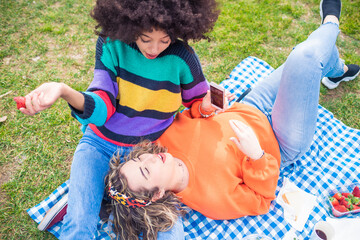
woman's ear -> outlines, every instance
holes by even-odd
[[[157,191],[154,195],[151,200],[153,202],[157,201],[157,200],[162,198],[163,197],[165,193],[164,189],[161,189]]]

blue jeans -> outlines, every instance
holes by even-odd
[[[104,140],[99,137],[89,128],[87,128],[75,152],[71,168],[69,193],[67,213],[64,218],[59,240],[60,239],[67,239],[71,240],[84,239],[84,240],[93,239],[99,220],[99,214],[104,193],[105,186],[104,179],[109,169],[109,162],[114,153],[118,151],[124,157],[131,149],[131,147],[121,147]],[[181,218],[169,232],[159,233],[158,239],[184,239],[184,232]]]
[[[335,45],[339,30],[338,24],[332,23],[327,23],[322,25],[315,31],[303,42],[296,46],[290,54],[284,64],[270,74],[267,78],[260,82],[254,88],[243,100],[244,103],[254,106],[263,112],[268,118],[279,144],[282,161],[282,166],[286,166],[298,160],[303,154],[307,152],[312,142],[315,131],[318,112],[318,106],[320,86],[320,82],[323,77],[337,77],[343,75],[344,71],[344,64],[339,57],[338,51]]]

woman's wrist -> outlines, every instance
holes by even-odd
[[[261,159],[265,154],[265,153],[262,149],[262,152],[258,154],[259,157],[253,158],[251,159],[255,161]]]
[[[65,101],[67,97],[68,99],[69,97],[70,92],[69,89],[70,87],[64,83],[58,83],[59,85],[60,93],[60,97],[64,99]]]
[[[61,97],[71,105],[71,106],[80,111],[84,111],[84,105],[85,99],[82,93],[79,92],[73,89],[69,86],[63,83],[60,83],[61,95]]]
[[[204,111],[202,108],[202,104],[199,104],[199,112],[202,117],[207,118],[213,115],[214,115],[215,111]]]

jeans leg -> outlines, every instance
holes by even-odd
[[[116,146],[101,144],[105,141],[97,141],[96,136],[92,133],[86,132],[79,144],[74,155],[70,176],[69,196],[67,212],[64,218],[64,223],[60,235],[60,239],[69,239],[73,240],[78,239],[93,239],[99,219],[99,215],[101,204],[104,194],[104,178],[109,169],[109,159],[116,150]]]
[[[268,76],[265,79],[261,80],[243,100],[242,102],[246,104],[251,105],[255,107],[264,113],[268,118],[271,124],[271,114],[272,110],[277,94],[284,65],[282,65],[275,70]]]
[[[272,111],[272,123],[275,134],[278,140],[282,155],[282,160],[285,166],[301,157],[308,149],[311,144],[315,132],[318,109],[318,105],[320,85],[320,80],[325,76],[329,74],[333,75],[339,75],[343,74],[343,63],[340,61],[338,52],[335,45],[339,29],[337,25],[333,23],[328,23],[321,26],[310,35],[306,41],[296,46],[289,56],[284,65],[277,96]]]
[[[184,233],[184,229],[182,219],[180,216],[175,224],[169,231],[165,232],[159,232],[158,235],[157,239],[160,240],[184,240],[185,238]]]

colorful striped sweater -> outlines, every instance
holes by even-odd
[[[72,110],[72,114],[82,125],[88,125],[100,137],[117,145],[126,146],[131,146],[145,139],[155,141],[172,124],[174,117],[174,113],[178,110],[182,102],[185,107],[190,107],[194,101],[202,99],[210,87],[204,76],[197,55],[186,48],[183,42],[177,41],[172,44],[155,59],[147,59],[140,51],[135,43],[126,44],[118,40],[112,41],[105,41],[99,36],[96,48],[96,60],[93,80],[86,92],[82,92],[85,97],[84,111],[80,112],[70,106]]]

